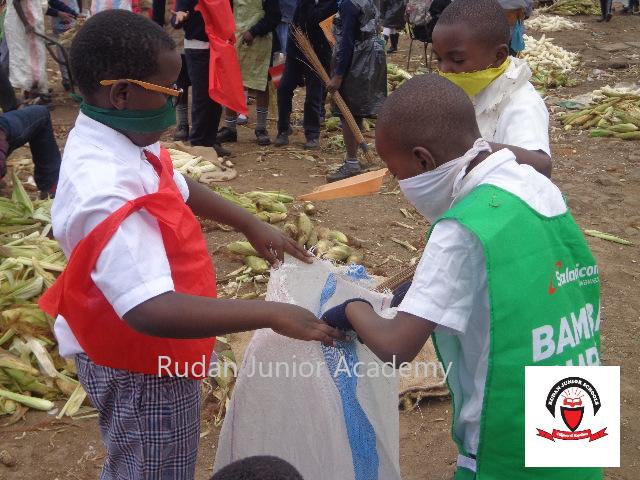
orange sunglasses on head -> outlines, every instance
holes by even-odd
[[[129,82],[139,85],[145,89],[160,92],[169,95],[173,97],[171,100],[172,106],[176,106],[183,92],[182,89],[173,88],[169,88],[146,82],[138,80],[130,79],[123,79]],[[119,80],[101,80],[100,83],[101,85],[106,86],[115,84]]]

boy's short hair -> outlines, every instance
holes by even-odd
[[[129,78],[139,80],[144,80],[160,71],[157,58],[160,51],[176,49],[175,43],[168,33],[148,18],[126,10],[114,9],[100,12],[88,19],[78,31],[71,45],[69,58],[72,75],[81,93],[90,97],[99,89],[101,80]]]
[[[212,476],[210,480],[304,480],[300,473],[291,464],[284,460],[274,456],[252,456],[234,462],[226,466]]]
[[[376,131],[382,133],[387,141],[391,143],[397,150],[409,152],[416,146],[428,148],[433,154],[446,158],[451,153],[453,145],[458,147],[466,141],[475,141],[480,135],[473,105],[468,95],[459,87],[449,80],[436,74],[425,74],[414,77],[406,82],[389,96],[380,110],[376,124]]]
[[[483,43],[489,48],[504,44],[509,45],[511,37],[509,22],[505,11],[499,3],[495,0],[456,0],[449,5],[442,13],[435,28],[442,26],[464,25],[465,28],[473,30],[474,36],[478,41]]]

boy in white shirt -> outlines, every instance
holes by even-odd
[[[433,31],[433,49],[441,74],[462,88],[471,97],[482,137],[491,143],[494,151],[506,146],[515,154],[518,162],[531,165],[546,176],[551,176],[551,162],[548,131],[549,117],[546,105],[529,81],[531,71],[525,61],[509,56],[510,30],[506,13],[496,0],[456,0],[444,10]]]
[[[528,165],[519,165],[514,154],[506,148],[493,153],[489,144],[481,138],[472,104],[464,91],[438,75],[422,75],[409,80],[389,97],[380,111],[376,127],[376,149],[392,174],[397,176],[403,194],[433,226],[410,288],[391,303],[399,304],[397,316],[390,320],[378,316],[367,302],[352,299],[327,311],[322,318],[337,328],[356,331],[361,339],[382,360],[400,364],[413,360],[431,334],[441,361],[450,371],[447,381],[452,395],[453,409],[452,435],[460,450],[455,480],[540,479],[540,471],[524,466],[524,365],[600,365],[599,280],[595,261],[578,227],[568,211],[558,188]],[[564,320],[574,312],[577,318],[584,315],[586,331],[575,343],[556,349],[551,337],[558,341]],[[545,468],[544,479],[602,480],[602,469]],[[593,274],[590,282],[554,283],[557,265],[583,265]]]
[[[119,9],[100,12],[89,19],[75,37],[70,52],[71,69],[83,98],[80,114],[66,144],[52,216],[54,233],[69,261],[67,268],[39,301],[41,308],[57,318],[55,328],[61,355],[75,359],[79,379],[97,410],[107,456],[101,478],[151,479],[156,478],[193,479],[200,426],[200,380],[207,374],[216,335],[268,327],[294,338],[332,342],[342,335],[301,307],[276,303],[216,299],[215,273],[196,215],[228,224],[243,232],[261,255],[276,266],[286,252],[308,262],[304,249],[281,233],[196,182],[173,170],[170,157],[157,141],[165,130],[176,123],[175,106],[180,93],[174,86],[182,64],[172,38],[150,19]]]

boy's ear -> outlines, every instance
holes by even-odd
[[[495,59],[494,67],[497,68],[501,66],[508,57],[509,55],[509,46],[505,44],[501,44],[496,48]]]
[[[413,158],[415,161],[415,166],[417,170],[416,174],[422,173],[436,169],[438,165],[430,151],[423,147],[414,147],[412,151]]]
[[[122,110],[126,109],[126,105],[130,94],[130,83],[125,80],[119,80],[111,86],[109,93],[109,99],[111,104],[118,110]]]

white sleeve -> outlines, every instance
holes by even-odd
[[[183,197],[184,201],[187,202],[190,192],[187,184],[184,175],[176,170],[173,170],[173,177],[176,184]]]
[[[143,209],[133,213],[125,219],[105,246],[91,274],[93,280],[120,317],[136,306],[153,297],[174,289],[170,268],[157,220]],[[111,191],[103,195],[96,195],[90,203],[82,206],[82,218],[74,218],[74,224],[84,232],[90,232],[99,223],[131,199],[131,194],[122,190]]]
[[[528,84],[514,92],[511,99],[504,108],[498,120],[494,142],[520,147],[532,151],[541,150],[550,155],[549,136],[549,117],[548,110],[544,102],[533,86]]]
[[[440,221],[434,228],[418,266],[411,286],[399,307],[399,311],[412,314],[438,324],[435,330],[444,333],[465,334],[473,309],[479,299],[483,284],[486,284],[486,266],[482,244],[472,232],[452,218]]]

